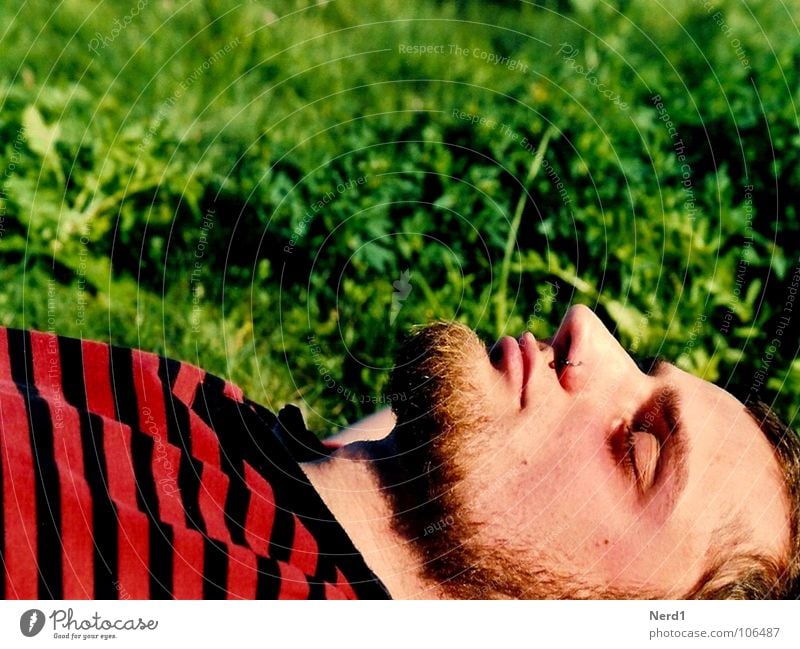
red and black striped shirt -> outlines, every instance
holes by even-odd
[[[37,332],[0,328],[0,558],[3,564],[0,597],[25,599],[266,598],[387,598],[387,592],[298,466],[298,448],[313,456],[316,439],[305,429],[298,409],[288,406],[278,416],[245,398],[239,388],[196,367],[146,352]]]

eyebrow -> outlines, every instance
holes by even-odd
[[[658,389],[644,406],[641,411],[648,413],[654,410],[663,417],[666,433],[660,440],[661,448],[656,475],[656,488],[668,481],[665,510],[666,515],[671,512],[688,481],[688,469],[689,443],[686,437],[686,431],[681,420],[681,412],[680,399],[676,389],[671,384]],[[662,377],[668,372],[671,365],[659,357],[636,362],[648,375],[654,377]]]

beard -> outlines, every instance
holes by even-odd
[[[475,333],[464,325],[439,323],[415,330],[400,348],[390,382],[390,393],[400,398],[392,404],[397,420],[389,451],[373,465],[392,508],[394,530],[409,543],[419,559],[423,577],[438,587],[446,597],[457,599],[515,598],[570,599],[603,596],[572,577],[547,568],[524,548],[513,551],[513,539],[504,539],[493,533],[492,524],[471,508],[466,466],[480,466],[475,460],[498,425],[487,417],[480,388],[470,380],[478,364],[488,362],[487,350]]]

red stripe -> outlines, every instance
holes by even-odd
[[[251,495],[245,522],[245,538],[250,548],[255,552],[263,556],[269,556],[269,540],[271,536],[275,514],[275,502],[274,495],[271,485],[255,470],[245,461],[244,466],[244,476],[247,487],[250,489]]]
[[[328,600],[343,600],[348,599],[342,591],[338,587],[326,582],[324,583],[325,597]]]
[[[137,486],[133,469],[131,453],[131,431],[129,427],[117,421],[103,419],[103,445],[107,466],[109,495],[116,506],[119,518],[115,523],[118,527],[118,584],[115,584],[121,599],[143,599],[149,597],[148,550],[148,521],[146,515],[138,510],[137,495]]]
[[[63,599],[94,599],[93,517],[91,493],[82,474],[60,472],[61,505],[62,511],[63,574]],[[78,416],[72,410],[67,425],[79,426]]]
[[[306,575],[313,575],[317,569],[318,547],[315,539],[303,524],[299,518],[295,515],[295,528],[291,554],[289,560],[291,564],[296,566],[302,570]]]
[[[0,382],[8,382],[13,383],[13,378],[11,372],[11,367],[8,347],[7,332],[6,328],[0,327]]]
[[[130,508],[118,509],[119,518],[118,575],[119,583],[117,587],[120,599],[147,599],[149,595],[149,572],[148,568],[149,546],[148,534],[149,528],[149,523],[145,514]]]
[[[193,410],[189,410],[189,419],[191,434],[192,455],[197,459],[218,469],[220,468],[220,457],[219,440],[217,436],[199,416]]]
[[[61,496],[63,560],[63,595],[65,599],[92,598],[94,585],[93,572],[92,496],[85,477],[79,418],[76,410],[67,404],[62,391],[61,363],[56,336],[31,331],[31,343],[35,380],[40,393],[48,398],[48,406],[53,424],[54,452],[59,478]]]
[[[336,584],[337,588],[341,590],[346,598],[354,600],[358,599],[358,597],[352,588],[351,584],[349,582],[342,573],[338,567],[336,570],[336,575],[337,579]]]
[[[172,391],[175,396],[189,407],[193,405],[194,399],[198,386],[205,377],[206,372],[198,367],[185,363],[181,363],[178,374],[173,383]]]
[[[116,415],[110,375],[109,354],[108,346],[96,342],[83,340],[82,347],[84,382],[87,399],[87,408],[89,412],[98,414],[112,420],[116,419]]]
[[[227,397],[239,403],[243,403],[244,399],[244,394],[242,389],[236,385],[225,380],[223,390],[223,394]]]
[[[198,498],[200,512],[205,523],[208,536],[215,540],[221,541],[229,545],[232,544],[230,533],[225,522],[224,507],[228,489],[229,479],[224,473],[209,466],[203,466],[202,470],[200,488]]]
[[[57,336],[37,331],[30,331],[34,384],[39,392],[43,397],[55,396],[63,398],[61,390],[61,378],[60,361]]]
[[[255,557],[251,551],[241,546],[231,545],[229,549],[228,592],[227,599],[255,599],[257,586],[257,565]]]
[[[304,600],[307,599],[310,591],[306,576],[297,568],[283,562],[278,562],[281,580],[280,589],[278,599]]]
[[[108,478],[108,492],[114,503],[137,509],[137,487],[131,457],[131,432],[129,427],[117,421],[103,419],[103,450],[106,459]]]
[[[185,525],[184,509],[180,496],[177,479],[181,455],[181,451],[167,441],[167,415],[162,383],[158,374],[159,356],[134,349],[132,353],[132,371],[136,394],[139,418],[139,430],[152,437],[154,442],[151,466],[158,502],[160,520],[179,526]]]
[[[28,415],[22,398],[12,380],[10,358],[6,328],[0,328],[0,460],[3,464],[3,510],[5,538],[4,566],[6,575],[6,598],[36,599],[38,595],[36,503],[33,460],[28,429]]]
[[[177,600],[190,599],[203,599],[203,575],[202,573],[204,545],[202,535],[195,531],[184,528],[174,530],[173,575],[173,595]]]
[[[7,578],[6,597],[10,599],[34,599],[38,598],[37,539],[37,523],[33,461],[29,437],[28,416],[23,399],[14,384],[2,383],[0,389],[0,453],[3,464],[3,479],[5,547],[4,561]],[[5,348],[5,332],[0,330],[0,348]],[[0,374],[5,371],[1,364],[4,359],[0,358]]]

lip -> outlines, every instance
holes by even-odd
[[[520,394],[520,408],[525,409],[527,402],[527,387],[533,370],[538,349],[534,336],[530,332],[526,332],[519,338],[518,349],[519,347],[523,367]]]
[[[530,364],[525,359],[526,354],[517,339],[510,336],[504,336],[495,343],[492,349],[492,355],[498,354],[500,358],[496,361],[492,360],[492,365],[498,370],[510,378],[513,385],[519,385],[521,404],[524,398],[524,388],[527,382],[527,373],[526,366]]]
[[[496,342],[492,349],[492,353],[497,353],[501,357],[496,361],[492,361],[492,365],[498,370],[510,378],[514,386],[519,385],[520,403],[520,409],[525,409],[527,402],[528,385],[536,360],[536,355],[539,350],[536,340],[530,332],[526,332],[518,339],[508,336],[504,336]]]

